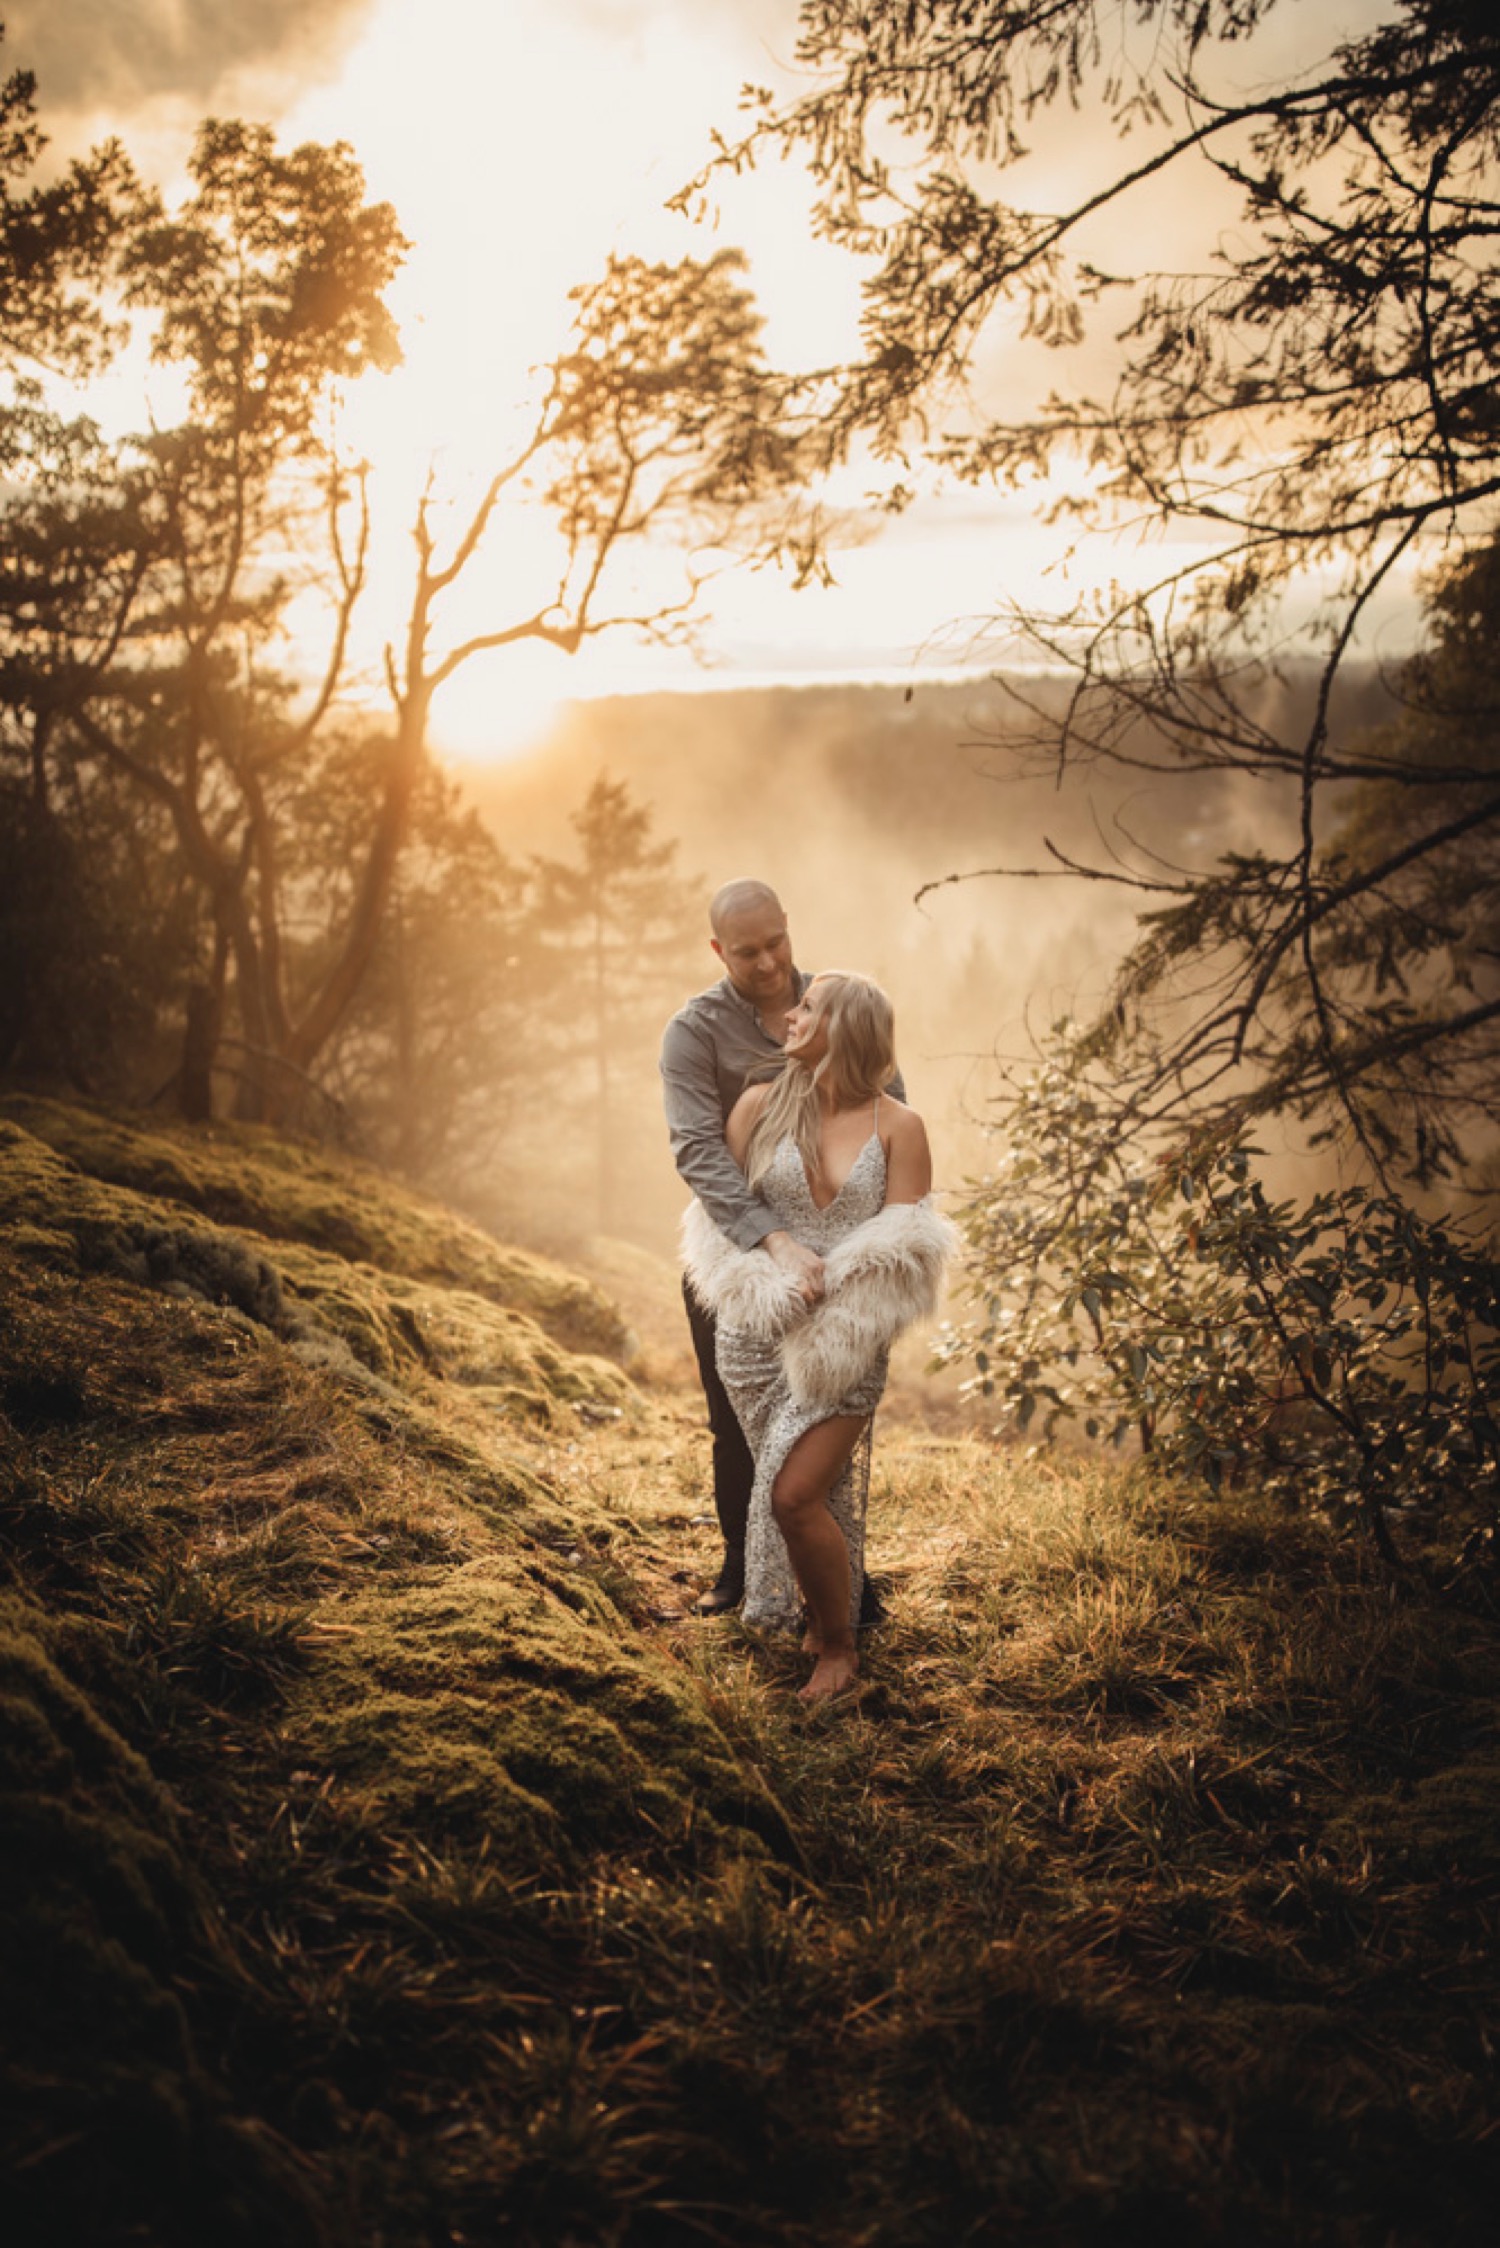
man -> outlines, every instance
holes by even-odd
[[[768,884],[741,878],[722,887],[710,905],[711,945],[726,971],[719,982],[687,1002],[666,1027],[660,1061],[671,1146],[679,1173],[715,1223],[741,1250],[760,1248],[797,1279],[808,1301],[816,1301],[823,1290],[823,1260],[782,1228],[769,1206],[753,1193],[724,1143],[724,1122],[747,1082],[774,1074],[781,1064],[787,1018],[813,978],[795,967],[785,911]],[[698,1613],[712,1616],[736,1607],[743,1593],[745,1533],[754,1474],[753,1459],[716,1366],[714,1321],[685,1286],[684,1294],[713,1437],[714,1502],[725,1549],[718,1581],[697,1603]],[[879,1614],[867,1581],[865,1624]],[[899,1099],[905,1097],[899,1076],[891,1087]]]

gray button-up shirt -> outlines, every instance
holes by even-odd
[[[688,1001],[668,1023],[663,1039],[660,1062],[671,1147],[678,1172],[720,1230],[745,1251],[782,1225],[766,1203],[752,1193],[724,1138],[726,1119],[747,1084],[775,1073],[783,1059],[783,1048],[766,1030],[755,1007],[726,977]],[[793,969],[796,997],[801,998],[813,976]],[[897,1099],[905,1099],[899,1074],[890,1086]]]

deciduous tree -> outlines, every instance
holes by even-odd
[[[835,451],[862,439],[966,479],[1022,484],[1068,464],[1085,475],[1067,499],[1085,524],[1127,523],[1189,542],[1154,585],[1087,597],[1061,616],[1012,609],[999,622],[1074,686],[1063,706],[1012,678],[1009,747],[1070,777],[1101,761],[1150,775],[1226,771],[1254,776],[1267,802],[1265,850],[1209,870],[1164,867],[1122,833],[1110,858],[1022,871],[1135,884],[1150,915],[1114,1018],[1133,1032],[1139,1110],[1189,1119],[1231,1099],[1334,1111],[1371,1160],[1422,1163],[1436,1144],[1428,1095],[1458,1054],[1487,1047],[1492,1001],[1461,992],[1394,1029],[1385,1004],[1362,1011],[1333,930],[1409,895],[1421,860],[1471,846],[1484,864],[1500,809],[1468,731],[1449,724],[1443,746],[1351,740],[1341,729],[1337,680],[1381,591],[1421,553],[1446,565],[1489,539],[1500,489],[1500,281],[1493,249],[1500,212],[1500,32],[1477,0],[1390,0],[1367,30],[1327,34],[1303,13],[1297,48],[1258,49],[1262,28],[1292,29],[1274,0],[1152,0],[1111,12],[1080,0],[808,0],[799,57],[811,87],[781,109],[763,94],[759,119],[717,162],[745,165],[770,148],[804,152],[819,182],[821,231],[868,258],[863,355],[803,397]],[[1009,396],[1025,381],[1014,344],[1027,337],[1067,355],[1086,343],[1099,388],[1054,387],[1029,412],[994,413],[984,383],[1003,339]],[[1177,182],[1175,263],[1162,270],[1160,230],[1142,226],[1143,271],[1105,272],[1089,230],[1121,220],[1165,179]],[[1404,798],[1388,868],[1377,846],[1353,862],[1345,808],[1349,783]],[[1027,153],[1050,150],[1077,196],[1048,210],[1007,198],[1006,177]],[[1288,723],[1267,716],[1266,669],[1304,651],[1317,666]],[[1399,1149],[1388,1147],[1374,1111],[1405,1118]],[[1200,238],[1186,217],[1200,192],[1214,233]],[[1093,334],[1114,304],[1117,334]]]
[[[0,83],[0,367],[13,377],[40,370],[86,373],[99,364],[112,342],[111,323],[99,287],[112,276],[122,233],[146,206],[139,183],[120,145],[112,140],[45,180],[37,178],[38,161],[46,144],[36,111],[36,81],[31,71],[17,70]]]
[[[1444,1237],[1408,1198],[1488,1146],[1500,1108],[1500,979],[1496,975],[1496,502],[1500,495],[1500,29],[1476,0],[1384,0],[1363,27],[1344,31],[1266,0],[1149,0],[1108,12],[1091,0],[805,0],[799,56],[808,88],[782,107],[762,93],[751,130],[714,160],[744,168],[770,149],[805,153],[818,180],[820,231],[869,260],[862,354],[800,394],[835,455],[857,445],[964,480],[1040,486],[1055,508],[1172,545],[1155,581],[1087,595],[1060,615],[1014,605],[997,621],[1053,678],[1007,678],[1009,752],[1068,781],[1104,765],[1142,778],[1242,775],[1261,805],[1256,846],[1199,867],[1169,864],[1123,825],[1089,861],[1055,850],[975,871],[1016,879],[1123,884],[1141,900],[1140,934],[1103,1008],[1012,1080],[995,1119],[1012,1152],[968,1209],[980,1311],[959,1348],[978,1354],[977,1384],[1014,1406],[1172,1430],[1179,1456],[1210,1465],[1241,1459],[1268,1407],[1290,1392],[1322,1430],[1307,1489],[1358,1488],[1374,1516],[1406,1475],[1418,1495],[1494,1488],[1495,1270],[1480,1245]],[[1394,682],[1402,714],[1377,732],[1348,724],[1341,679],[1380,600],[1420,561],[1429,572],[1429,640]],[[1243,1134],[1274,1112],[1355,1156],[1365,1181],[1297,1209],[1256,1179]],[[1071,191],[1048,209],[1006,195],[1008,177],[1034,152]],[[1135,271],[1100,253],[1101,225],[1118,245],[1132,209],[1164,215],[1163,182],[1176,184],[1168,234],[1142,218]],[[1089,367],[1026,397],[1023,343]],[[1190,1226],[1172,1223],[1161,1191],[1180,1176],[1199,1200]],[[1007,378],[1001,411],[985,389],[998,362]]]
[[[189,412],[181,422],[110,448],[87,425],[59,433],[11,507],[19,566],[8,592],[10,703],[30,724],[38,787],[65,764],[115,776],[166,822],[203,909],[179,1085],[185,1107],[204,1113],[214,1066],[233,1065],[246,1115],[290,1116],[376,959],[425,772],[433,700],[464,663],[529,639],[569,652],[611,627],[666,635],[684,632],[699,585],[727,548],[785,555],[806,519],[795,447],[777,424],[753,306],[732,252],[667,268],[617,258],[597,285],[577,290],[572,336],[544,379],[532,427],[446,541],[430,489],[414,521],[415,573],[406,630],[385,658],[394,723],[369,771],[371,789],[338,927],[302,943],[306,878],[294,876],[296,812],[348,706],[350,633],[368,585],[369,472],[339,455],[333,409],[344,385],[397,356],[384,293],[404,247],[391,210],[364,202],[361,172],[347,147],[279,150],[267,128],[213,122],[199,133],[191,196],[175,214],[147,211],[119,254],[130,308],[151,322],[155,356],[185,379]],[[524,487],[549,506],[559,531],[558,566],[529,607],[443,645],[442,606]],[[617,556],[667,527],[689,560],[681,585],[642,604],[613,598]],[[323,643],[316,649],[309,588],[325,591]]]

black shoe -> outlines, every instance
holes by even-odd
[[[875,1579],[867,1575],[863,1581],[858,1629],[869,1629],[882,1623],[886,1617],[885,1603],[880,1589]]]
[[[694,1612],[701,1617],[715,1617],[735,1609],[742,1599],[744,1590],[743,1562],[736,1560],[726,1561],[714,1586],[700,1596],[694,1605]]]

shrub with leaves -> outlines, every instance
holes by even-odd
[[[1251,1472],[1297,1502],[1362,1515],[1387,1558],[1398,1558],[1389,1518],[1393,1508],[1419,1515],[1424,1529],[1462,1519],[1475,1545],[1494,1549],[1500,1463],[1500,1266],[1479,1237],[1422,1214],[1394,1194],[1361,1185],[1334,1187],[1302,1201],[1272,1199],[1256,1167],[1258,1152],[1239,1135],[1151,1141],[1111,1098],[1087,1037],[1060,1024],[1036,1071],[1011,1087],[999,1126],[1005,1152],[958,1213],[969,1244],[973,1317],[944,1331],[942,1359],[974,1367],[966,1389],[995,1403],[1003,1427],[1052,1435],[1063,1423],[1117,1445],[1134,1436],[1161,1464],[1203,1476],[1212,1486]]]

